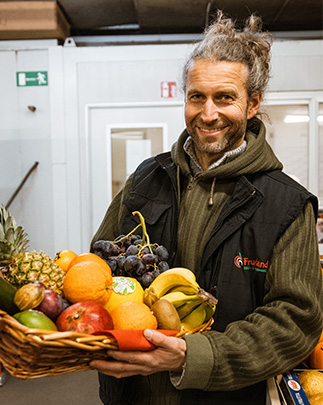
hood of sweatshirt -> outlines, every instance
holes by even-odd
[[[257,118],[253,118],[248,124],[245,140],[247,144],[245,151],[238,156],[233,160],[224,163],[209,170],[203,171],[198,175],[206,179],[216,178],[216,180],[233,178],[238,176],[277,169],[282,169],[283,166],[274,153],[272,149],[266,140],[266,128],[262,121]],[[189,158],[183,147],[185,142],[189,135],[185,128],[178,140],[172,147],[171,151],[173,160],[185,177],[191,177],[191,171],[189,165]]]

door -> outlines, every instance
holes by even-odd
[[[92,214],[91,235],[96,231],[112,199],[122,187],[126,179],[142,161],[146,158],[171,149],[172,144],[176,141],[185,126],[182,102],[168,102],[158,103],[109,104],[89,105],[87,109],[88,168],[89,194],[88,201],[90,210]]]

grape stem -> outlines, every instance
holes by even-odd
[[[139,254],[145,246],[148,246],[150,253],[153,254],[150,243],[150,239],[146,229],[145,221],[143,216],[142,215],[139,211],[134,211],[133,210],[132,215],[138,215],[140,220],[140,224],[139,224],[126,235],[119,239],[118,238],[118,242],[122,241],[122,240],[127,238],[131,235],[140,227],[142,227],[142,235],[143,233],[141,244],[140,243],[141,248],[139,250]],[[154,268],[156,268],[156,265],[154,265]]]
[[[138,224],[135,228],[130,231],[127,235],[125,235],[116,241],[118,242],[123,241],[123,240],[128,238],[131,235],[140,227],[141,227],[141,224]]]
[[[133,210],[132,215],[136,215],[136,213],[139,217],[143,235],[141,244],[143,247],[145,240],[147,240],[147,244],[150,248],[150,244],[149,235],[147,234],[146,227],[144,217],[142,215],[139,211],[134,211]]]

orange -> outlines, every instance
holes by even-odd
[[[104,307],[108,312],[112,312],[117,306],[123,303],[128,301],[132,301],[143,302],[143,297],[144,291],[141,285],[135,278],[119,276],[120,277],[113,277],[112,290],[111,296],[108,301]]]
[[[110,273],[111,275],[111,270],[108,264],[101,258],[95,254],[87,252],[85,252],[76,256],[70,263],[68,267],[68,269],[69,269],[76,264],[85,261],[91,261],[99,263],[101,266],[106,268]]]
[[[148,306],[141,302],[132,301],[128,301],[121,304],[114,309],[110,314],[112,318],[115,330],[134,330],[153,329],[157,329],[157,322],[156,318],[153,314]]]
[[[64,271],[67,272],[68,268],[68,267],[71,262],[77,255],[76,253],[68,249],[64,249],[57,253],[54,260],[57,265]]]
[[[73,303],[90,300],[94,301],[103,306],[107,303],[112,291],[112,280],[111,271],[107,269],[98,262],[90,261],[83,261],[70,267],[64,279],[63,286],[63,292],[65,297],[69,302]]]

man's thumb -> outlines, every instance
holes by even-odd
[[[149,341],[153,344],[158,346],[162,344],[166,337],[165,335],[155,330],[150,329],[146,329],[145,331],[144,329],[144,335],[148,341]]]

